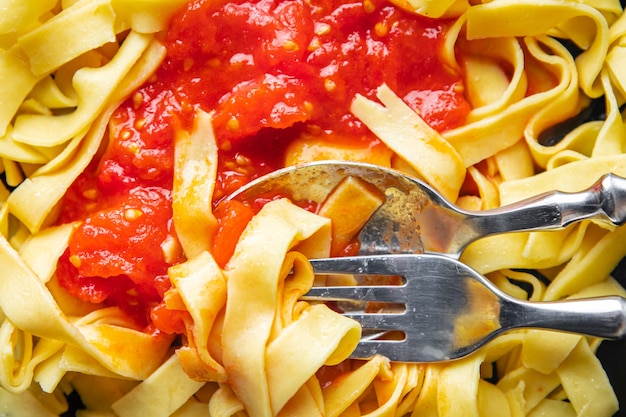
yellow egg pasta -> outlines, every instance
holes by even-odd
[[[194,258],[201,253],[210,249],[210,238],[217,222],[212,212],[205,207],[210,207],[217,173],[217,149],[211,125],[211,116],[199,110],[196,115],[195,124],[192,132],[181,132],[175,142],[175,174],[173,190],[173,219],[177,234],[186,257],[190,259]]]
[[[160,247],[173,264],[164,276],[172,286],[162,296],[166,308],[181,314],[184,335],[148,334],[119,308],[75,298],[62,287],[56,269],[79,222],[58,223],[59,206],[69,187],[104,150],[113,134],[113,112],[156,73],[168,53],[163,42],[172,16],[188,0],[0,0],[0,208],[0,415],[59,416],[69,409],[67,397],[74,391],[82,400],[77,417],[129,417],[404,416],[427,417],[612,416],[620,405],[596,353],[600,339],[540,330],[518,330],[498,337],[473,354],[457,361],[428,364],[395,363],[380,355],[360,361],[348,359],[362,335],[360,325],[326,305],[300,300],[317,281],[308,259],[329,256],[347,245],[381,200],[357,182],[343,184],[317,214],[310,212],[284,197],[268,202],[251,217],[225,265],[213,255],[214,235],[220,225],[213,209],[221,151],[228,150],[229,143],[216,140],[212,113],[196,108],[193,125],[176,131],[172,207],[172,232]],[[366,161],[399,169],[426,182],[461,207],[477,210],[495,208],[554,189],[572,193],[587,188],[607,172],[626,177],[626,127],[622,113],[626,97],[626,18],[619,0],[530,0],[456,1],[390,0],[407,13],[450,20],[439,56],[451,73],[463,74],[461,88],[471,108],[463,125],[438,133],[387,84],[380,85],[372,97],[352,96],[350,112],[381,141],[375,148],[359,148],[303,135],[287,145],[286,165],[324,159]],[[560,230],[519,233],[489,237],[472,244],[460,258],[511,296],[539,302],[607,295],[626,295],[626,290],[610,275],[626,254],[626,228],[586,220]],[[576,125],[554,141],[544,135],[602,100],[606,115]],[[352,200],[361,205],[362,216],[351,216]],[[463,191],[469,183],[476,189],[471,195]]]
[[[381,85],[377,92],[377,97],[386,106],[384,107],[357,94],[351,106],[351,111],[371,129],[381,140],[401,158],[409,164],[419,175],[423,177],[449,200],[456,200],[465,175],[463,162],[456,149],[399,98],[385,85]]]

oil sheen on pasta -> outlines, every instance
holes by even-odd
[[[375,153],[385,147],[349,110],[351,99],[358,93],[375,100],[375,89],[384,82],[439,132],[463,125],[469,106],[463,97],[461,77],[443,66],[438,56],[444,32],[451,22],[410,15],[381,0],[350,3],[337,0],[265,0],[227,3],[197,0],[176,15],[166,35],[167,58],[151,82],[139,90],[119,108],[112,118],[108,148],[71,187],[64,201],[60,222],[82,220],[59,264],[59,280],[69,293],[84,300],[118,306],[133,316],[148,331],[182,332],[181,313],[165,309],[162,297],[170,286],[166,268],[183,260],[177,247],[172,222],[171,194],[174,162],[174,136],[178,130],[189,130],[196,108],[213,113],[213,125],[220,150],[215,202],[255,177],[284,166],[288,147],[295,141],[314,144],[331,143]],[[213,255],[221,266],[227,262],[240,234],[255,209],[237,203],[220,204],[214,209],[219,223],[213,246]]]

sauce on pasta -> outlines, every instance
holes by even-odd
[[[11,82],[0,83],[0,266],[0,409],[12,415],[44,416],[73,414],[64,397],[73,390],[86,408],[79,413],[130,417],[178,415],[421,415],[460,416],[587,415],[610,417],[620,408],[615,390],[595,353],[601,339],[544,330],[521,330],[502,335],[475,353],[457,361],[426,364],[393,362],[379,354],[366,361],[348,360],[361,335],[361,325],[324,305],[300,299],[312,285],[337,283],[337,276],[314,276],[308,259],[348,253],[355,232],[382,200],[353,178],[342,182],[317,208],[270,195],[249,205],[220,203],[230,190],[275,167],[323,159],[356,160],[390,167],[425,181],[463,209],[489,210],[552,190],[579,192],[609,172],[626,177],[626,133],[622,111],[626,88],[626,21],[620,1],[389,0],[407,14],[378,1],[365,0],[358,4],[327,1],[194,2],[187,6],[187,0],[123,0],[55,1],[25,0],[9,3],[0,18],[0,78]],[[561,230],[512,233],[480,240],[467,248],[461,259],[511,296],[538,302],[609,295],[626,296],[626,289],[610,275],[626,254],[626,227],[611,228],[585,220]],[[555,141],[543,141],[543,135],[578,114],[595,99],[604,102],[602,120],[585,121]],[[360,197],[361,217],[345,210],[355,199]]]
[[[84,220],[71,237],[69,248],[59,262],[59,283],[73,295],[87,301],[116,305],[133,315],[141,325],[174,333],[181,329],[160,302],[169,286],[167,267],[181,261],[181,252],[166,245],[174,239],[171,195],[174,159],[174,140],[177,130],[189,130],[196,108],[213,113],[213,124],[220,155],[215,197],[216,201],[255,177],[283,166],[286,148],[294,138],[310,138],[312,143],[329,142],[375,151],[385,147],[349,110],[355,93],[375,100],[376,88],[385,82],[433,127],[441,132],[462,125],[470,108],[464,97],[460,75],[444,66],[439,56],[443,34],[451,21],[414,16],[380,0],[353,3],[337,1],[266,0],[227,3],[195,0],[174,17],[166,36],[167,58],[153,80],[130,97],[112,116],[110,141],[101,158],[82,174],[65,196],[60,222]],[[217,262],[223,266],[231,255],[240,234],[252,215],[253,209],[234,202],[218,205],[215,212],[219,224],[212,249]]]

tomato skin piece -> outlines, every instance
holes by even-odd
[[[257,78],[234,85],[232,92],[227,94],[219,101],[214,122],[216,129],[216,136],[222,141],[251,136],[264,128],[282,129],[287,128],[299,122],[304,122],[310,118],[313,107],[307,100],[308,91],[300,79],[282,74],[265,74]]]
[[[187,311],[168,309],[164,301],[154,306],[150,311],[150,320],[157,329],[167,334],[185,334],[187,327],[184,322],[191,322],[189,314]]]
[[[108,283],[100,278],[86,277],[82,277],[70,260],[70,253],[68,248],[59,259],[57,270],[57,277],[61,286],[67,290],[69,294],[83,301],[98,304],[103,302],[110,296],[113,291],[113,287]]]
[[[103,192],[118,193],[123,190],[129,190],[138,186],[155,186],[171,189],[174,164],[174,140],[177,130],[191,129],[191,113],[177,99],[171,91],[155,91],[151,86],[137,93],[134,98],[119,107],[112,117],[111,128],[111,135],[114,139],[109,142],[106,152],[101,161],[98,174],[98,188]]]
[[[224,267],[233,255],[238,241],[241,235],[254,214],[251,208],[240,202],[235,200],[227,200],[220,203],[213,212],[218,220],[218,228],[213,243],[212,252],[216,261],[220,267]]]
[[[129,277],[124,275],[112,276],[107,278],[97,277],[89,277],[81,275],[70,259],[69,248],[59,259],[56,275],[60,285],[71,295],[85,302],[119,307],[139,328],[146,329],[150,326],[150,319],[148,312],[151,307],[158,303],[162,296],[158,289],[159,285],[155,286],[147,282],[140,284],[133,282]],[[158,276],[153,278],[155,282],[169,282],[166,276]]]

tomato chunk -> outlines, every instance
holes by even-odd
[[[169,227],[171,216],[171,200],[170,191],[159,188],[137,188],[130,191],[125,199],[120,199],[118,205],[97,212],[87,217],[71,236],[68,249],[60,260],[57,274],[60,282],[71,294],[85,301],[96,303],[106,302],[113,305],[117,305],[136,316],[143,325],[147,324],[147,311],[141,311],[158,301],[170,284],[167,275],[168,263],[165,259],[163,250],[161,246],[170,233]]]
[[[242,233],[254,214],[252,209],[240,202],[234,200],[232,201],[225,201],[219,204],[214,212],[218,220],[218,229],[213,244],[213,251],[216,262],[222,267],[224,267],[234,252],[237,243]]]

